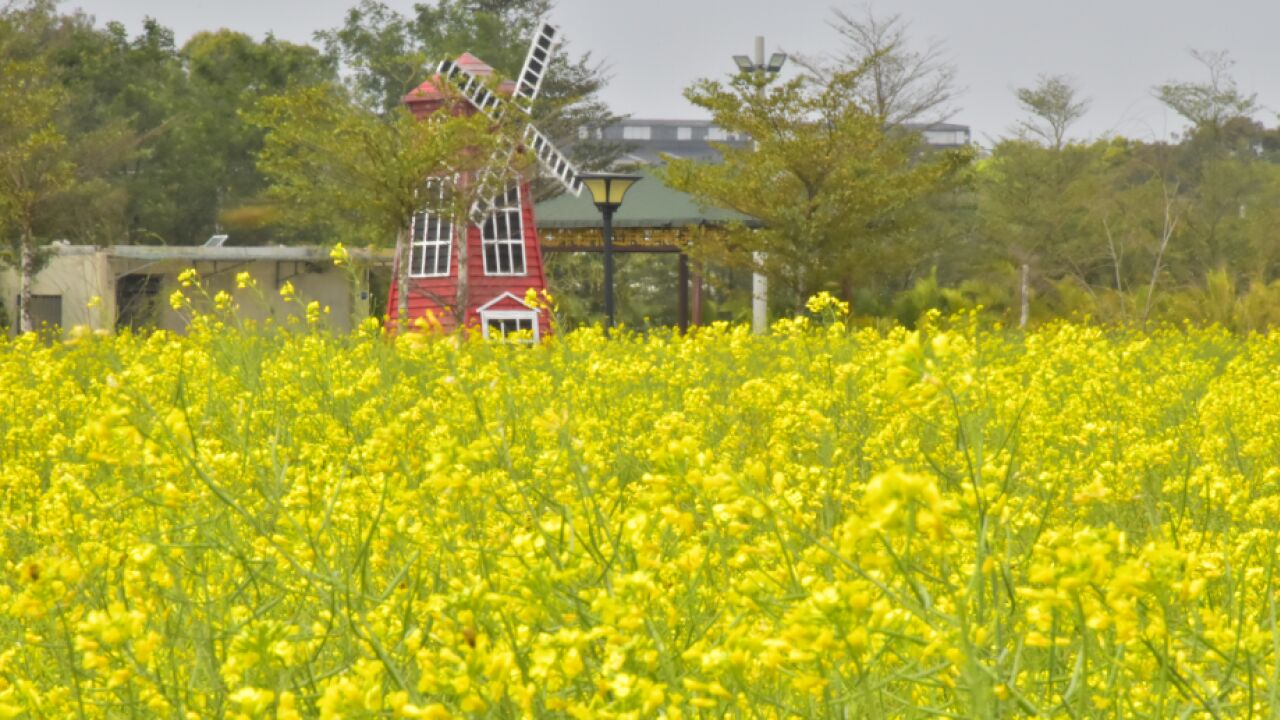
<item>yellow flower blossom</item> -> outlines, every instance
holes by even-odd
[[[1269,668],[1276,666],[1276,515],[1280,510],[1280,339],[1192,329],[1139,333],[1062,323],[1018,333],[986,327],[973,316],[925,315],[917,329],[835,327],[841,307],[822,299],[820,320],[779,322],[766,337],[729,324],[605,340],[597,329],[561,333],[533,349],[418,334],[389,343],[376,319],[346,337],[303,321],[323,318],[323,302],[299,302],[296,324],[234,322],[240,301],[207,297],[227,311],[202,315],[179,289],[175,305],[192,313],[188,333],[126,333],[77,344],[1,339],[0,481],[5,505],[0,517],[0,717],[464,718],[468,716],[610,718],[759,716],[906,717],[934,714],[1272,717]]]
[[[342,266],[350,262],[350,257],[349,253],[342,243],[340,242],[334,245],[328,254],[336,266]]]

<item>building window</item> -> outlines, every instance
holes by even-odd
[[[484,270],[486,275],[526,275],[525,252],[519,186],[512,187],[495,201],[495,206],[481,226]]]
[[[692,140],[692,127],[677,127],[677,140],[684,141]]]
[[[713,141],[725,141],[729,138],[727,132],[722,128],[712,126],[708,128],[707,135],[707,139]]]
[[[63,299],[61,295],[36,295],[32,294],[29,310],[33,326],[36,330],[58,328],[63,327]],[[15,304],[15,308],[20,307],[20,297],[19,302]]]
[[[490,311],[482,313],[483,331],[483,336],[488,339],[503,339],[522,333],[527,334],[526,340],[538,341],[539,331],[536,312],[528,311]]]
[[[139,330],[156,324],[162,304],[160,296],[163,276],[158,274],[129,274],[117,279],[116,305],[117,309],[116,326],[121,329],[128,328]]]
[[[623,140],[644,140],[646,141],[651,139],[651,126],[624,126],[623,131]]]
[[[450,270],[452,239],[452,222],[438,211],[424,210],[413,215],[410,230],[411,244],[410,275],[414,277],[448,277]],[[443,201],[444,189],[442,181],[433,180],[428,182],[425,192],[436,196],[439,201]]]
[[[952,131],[927,130],[922,133],[926,143],[930,145],[938,146],[965,145],[969,142],[968,132],[963,130]]]
[[[507,291],[495,297],[477,309],[483,336],[487,339],[507,339],[517,335],[521,341],[537,342],[540,336],[539,311],[527,304],[511,292]],[[505,304],[512,309],[494,309]]]

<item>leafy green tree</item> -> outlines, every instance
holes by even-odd
[[[43,249],[52,241],[70,234],[87,237],[107,235],[103,219],[118,215],[119,194],[104,178],[112,166],[118,164],[133,148],[133,137],[119,124],[106,123],[92,129],[74,132],[75,99],[64,84],[54,60],[57,46],[35,41],[39,38],[65,29],[50,21],[50,4],[35,3],[26,6],[10,7],[0,14],[0,237],[4,238],[3,260],[17,267],[20,275],[19,327],[24,333],[34,329],[30,311],[32,280],[46,258]]]
[[[1016,89],[1015,94],[1020,104],[1029,117],[1020,123],[1020,129],[1032,137],[1037,137],[1056,150],[1061,150],[1066,140],[1066,135],[1072,125],[1087,113],[1090,100],[1082,97],[1070,80],[1063,76],[1041,76],[1034,87]]]
[[[968,152],[920,153],[917,139],[907,134],[886,132],[881,118],[859,102],[853,88],[865,80],[860,73],[838,73],[825,83],[807,75],[783,82],[740,75],[728,85],[704,79],[686,91],[687,99],[709,112],[718,127],[754,138],[755,148],[722,147],[723,162],[715,164],[671,157],[661,173],[664,181],[710,205],[731,209],[755,219],[757,226],[736,225],[717,246],[696,248],[696,252],[735,267],[759,270],[792,292],[798,302],[818,290],[833,289],[850,298],[856,284],[874,286],[906,270],[916,261],[897,244],[919,219],[920,201],[946,186],[969,161]]]
[[[262,149],[266,130],[249,122],[246,117],[264,100],[296,88],[315,86],[334,80],[337,73],[331,61],[314,48],[281,41],[271,36],[259,42],[241,33],[223,30],[195,35],[183,46],[180,54],[186,74],[181,108],[166,139],[165,173],[172,185],[183,189],[175,230],[184,229],[191,241],[198,241],[212,233],[229,228],[245,241],[295,240],[275,229],[240,223],[230,228],[239,210],[253,206],[267,188],[267,180],[256,165],[256,155]]]
[[[357,6],[348,9],[342,26],[314,34],[327,53],[347,71],[346,84],[354,98],[366,106],[384,112],[389,112],[402,105],[402,98],[430,76],[430,53],[421,39],[414,33],[409,19],[379,0],[361,0]]]
[[[386,113],[401,105],[402,98],[430,76],[437,61],[469,51],[489,64],[501,75],[512,79],[519,73],[538,23],[548,17],[555,3],[550,0],[440,0],[416,4],[412,16],[402,15],[378,0],[361,0],[360,4],[349,10],[343,26],[316,34],[326,50],[348,70],[348,83],[356,97],[369,106]],[[617,119],[598,96],[609,78],[603,65],[593,60],[589,53],[574,56],[566,43],[559,44],[532,113],[539,130],[584,166],[603,166],[621,154],[621,146],[598,140],[582,129],[601,128]]]
[[[1103,230],[1094,213],[1103,194],[1108,143],[1070,144],[1057,148],[1017,139],[1001,141],[980,165],[977,177],[979,219],[990,257],[1012,264],[1019,269],[1020,325],[1026,325],[1030,318],[1030,299],[1037,276],[1050,282],[1071,276],[1088,285],[1097,265],[1105,261]]]
[[[332,64],[316,49],[268,38],[259,42],[243,34],[229,31],[196,34],[179,51],[173,47],[171,32],[149,23],[142,36],[125,44],[113,44],[128,84],[116,97],[128,100],[110,110],[133,125],[147,140],[123,181],[130,194],[129,225],[131,241],[176,244],[198,243],[225,228],[226,217],[247,205],[252,205],[267,185],[255,162],[265,131],[243,118],[263,99],[294,88],[328,81],[336,75]],[[290,239],[241,222],[233,229],[246,240]]]
[[[1240,117],[1248,117],[1259,109],[1256,95],[1241,92],[1231,74],[1231,69],[1234,63],[1227,52],[1191,50],[1191,56],[1204,67],[1209,77],[1202,82],[1172,81],[1157,86],[1154,90],[1155,97],[1161,102],[1190,122],[1193,131],[1216,135],[1228,121]]]
[[[21,279],[18,313],[20,332],[34,330],[30,310],[32,281],[41,261],[37,256],[38,244],[50,241],[47,234],[59,197],[69,191],[74,183],[74,168],[67,139],[58,126],[57,115],[66,100],[66,95],[50,76],[48,68],[36,60],[27,61],[7,60],[0,65],[0,226],[11,240],[9,251],[11,262],[15,254]]]
[[[419,120],[402,107],[381,114],[356,101],[344,88],[331,84],[301,88],[264,102],[260,111],[251,115],[252,122],[267,130],[264,147],[258,158],[259,168],[272,182],[266,194],[278,210],[278,222],[294,229],[311,230],[352,245],[396,247],[398,315],[402,322],[408,313],[409,224],[413,214],[426,207],[438,215],[454,218],[454,228],[464,228],[475,201],[496,196],[507,179],[502,173],[481,173],[497,155],[504,157],[515,132],[479,114],[469,115],[442,110]],[[460,280],[453,304],[460,316],[469,305],[466,232],[454,232]],[[424,191],[430,179],[440,180],[445,192]]]

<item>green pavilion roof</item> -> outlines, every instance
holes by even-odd
[[[693,196],[666,186],[651,171],[639,170],[643,177],[627,193],[623,203],[614,216],[613,225],[618,228],[659,228],[725,224],[733,221],[750,222],[750,217],[732,211],[702,207]],[[601,212],[595,207],[588,192],[576,197],[567,193],[536,204],[535,215],[539,229],[561,229],[602,227]]]

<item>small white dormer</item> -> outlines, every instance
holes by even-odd
[[[540,341],[540,310],[529,305],[511,292],[504,292],[478,308],[483,338],[503,338],[521,331],[528,331],[532,333],[532,342]]]

